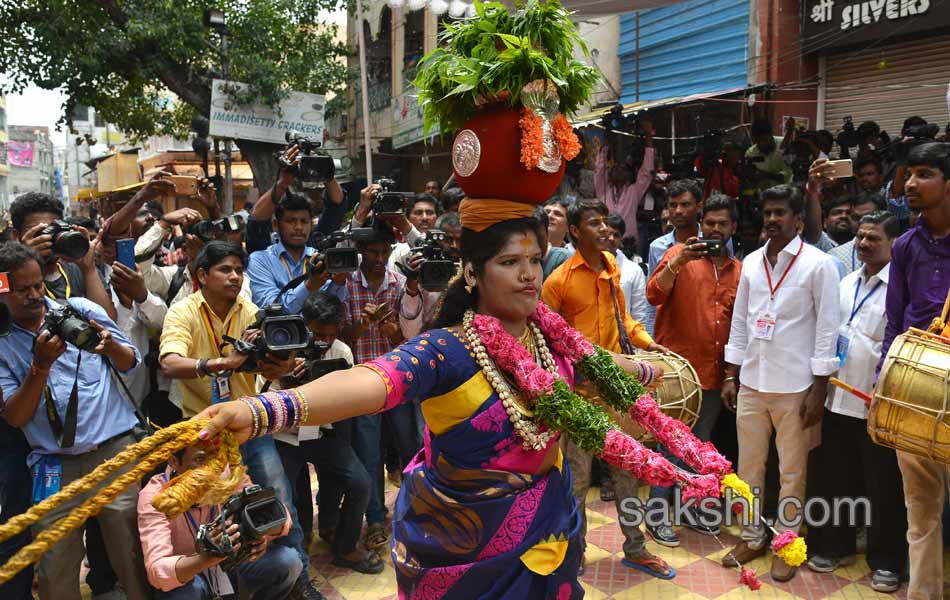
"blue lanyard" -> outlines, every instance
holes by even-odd
[[[860,277],[858,278],[850,317],[848,321],[849,325],[860,310],[869,297],[871,297],[883,283],[883,281],[878,281],[876,285],[866,294],[862,300],[858,304],[858,297],[862,282]]]

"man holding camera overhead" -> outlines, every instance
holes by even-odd
[[[17,197],[9,207],[13,229],[13,238],[34,249],[39,255],[42,266],[46,297],[57,300],[64,300],[74,297],[84,297],[105,308],[106,312],[113,320],[117,315],[111,299],[98,275],[88,239],[88,233],[85,229],[65,224],[63,203],[46,194],[32,192]]]
[[[236,552],[244,551],[244,546],[251,546],[249,556],[229,571],[230,577],[219,567],[226,557],[218,556],[196,540],[200,527],[215,520],[225,508],[221,505],[194,507],[172,520],[153,507],[151,501],[173,478],[205,463],[207,459],[206,452],[198,446],[190,446],[169,457],[165,472],[153,476],[138,495],[138,525],[149,583],[158,590],[155,597],[166,600],[209,600],[237,592],[243,598],[286,598],[300,574],[302,566],[295,552],[289,548],[268,543],[275,537],[286,536],[292,523],[285,515],[282,526],[275,527],[258,540],[244,539],[239,518],[227,528],[227,534]],[[253,482],[246,476],[234,494],[239,494]],[[221,545],[220,531],[216,528],[212,540]]]
[[[241,294],[247,257],[243,248],[232,242],[210,241],[201,249],[195,262],[195,274],[200,290],[170,308],[166,317],[160,343],[160,364],[163,374],[174,381],[170,395],[171,401],[180,406],[184,417],[188,419],[213,403],[257,394],[254,371],[259,371],[265,379],[275,380],[293,369],[293,357],[285,359],[270,353],[259,360],[251,353],[236,352],[232,339],[239,338],[252,343],[261,332],[253,327],[258,321],[258,308]],[[302,545],[303,535],[293,505],[290,485],[284,473],[274,441],[269,435],[243,444],[241,452],[251,478],[260,485],[274,488],[278,497],[290,510],[293,523],[289,535],[281,539],[281,543],[297,551],[303,564],[309,565],[309,556]],[[250,369],[244,364],[253,359],[257,363]],[[298,585],[305,586],[309,583],[304,575]]]
[[[87,474],[134,442],[133,431],[137,423],[130,399],[122,397],[110,370],[127,373],[142,361],[139,354],[101,307],[86,299],[72,296],[62,305],[49,297],[38,252],[20,243],[12,242],[0,246],[0,272],[9,275],[10,292],[0,295],[13,320],[9,335],[0,338],[0,383],[4,399],[0,413],[11,426],[22,429],[32,449],[27,461],[33,472],[33,501],[39,502]],[[132,486],[121,494],[97,516],[109,544],[107,548],[111,564],[130,599],[147,599],[141,551],[135,528],[137,486]],[[84,552],[82,530],[75,530],[43,557],[39,565],[40,599],[80,600],[79,571]],[[37,525],[37,532],[46,530],[76,507],[76,503],[69,503],[47,514]]]
[[[287,314],[299,314],[309,296],[318,291],[325,291],[345,300],[345,273],[331,279],[324,262],[318,256],[318,251],[307,244],[312,228],[312,208],[306,197],[287,191],[278,205],[274,217],[274,225],[280,240],[266,248],[252,253],[249,260],[248,273],[254,303],[259,306],[267,306],[274,303],[281,304]]]

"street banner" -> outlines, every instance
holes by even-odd
[[[285,132],[292,130],[322,142],[324,131],[324,119],[325,99],[323,95],[300,92],[293,92],[275,109],[258,103],[239,106],[232,102],[227,92],[228,86],[233,86],[241,90],[247,89],[247,84],[214,79],[212,86],[212,95],[209,134],[214,137],[240,139],[279,144],[285,144]]]

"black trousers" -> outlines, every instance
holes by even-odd
[[[834,499],[866,497],[870,503],[870,524],[867,543],[867,561],[872,570],[885,570],[903,574],[907,565],[907,517],[903,494],[903,485],[895,450],[874,444],[867,435],[867,421],[834,413],[825,409],[822,423],[822,444],[809,455],[808,498],[824,498],[834,510]],[[847,522],[849,510],[842,504],[838,511],[831,510],[832,519],[836,516],[840,519],[838,525],[809,526],[806,540],[810,555],[838,558],[855,554],[856,529]],[[822,511],[815,510],[810,511],[815,518],[820,518]],[[862,511],[858,511],[858,519],[862,525],[865,521]]]

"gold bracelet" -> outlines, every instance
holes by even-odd
[[[670,261],[671,262],[667,262],[666,266],[669,271],[674,275],[674,277],[678,275],[678,271],[674,270],[671,265],[673,263]]]

